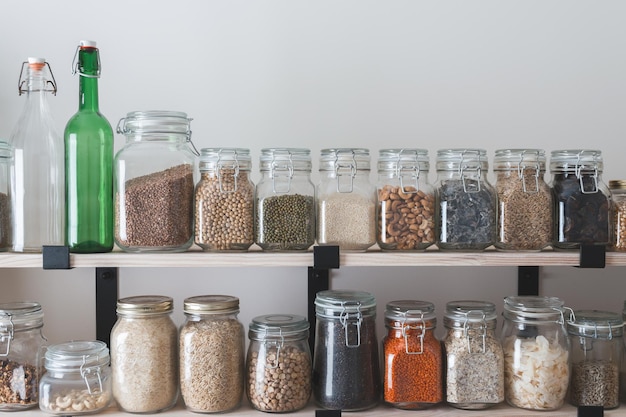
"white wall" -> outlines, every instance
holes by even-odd
[[[626,1],[411,1],[332,0],[300,1],[184,0],[172,1],[1,0],[0,5],[0,139],[9,137],[24,102],[16,87],[21,63],[29,56],[43,56],[51,63],[60,92],[50,99],[59,132],[76,109],[78,81],[69,71],[79,39],[97,40],[101,53],[100,106],[113,126],[129,111],[159,109],[186,111],[192,118],[193,137],[196,147],[237,146],[251,148],[257,173],[259,149],[270,146],[303,146],[312,149],[316,170],[319,150],[326,147],[368,147],[375,158],[379,149],[389,147],[422,147],[429,150],[433,161],[437,149],[448,147],[484,147],[492,154],[498,148],[537,147],[545,149],[596,148],[605,152],[604,180],[625,178],[626,132],[626,24]],[[306,314],[306,271],[295,268],[189,269],[120,269],[120,294],[161,293],[176,297],[176,321],[182,321],[182,301],[185,296],[207,293],[229,293],[241,297],[241,319],[247,324],[253,316],[280,310]],[[333,273],[333,286],[369,290],[378,297],[379,313],[387,300],[410,297],[433,301],[441,313],[447,300],[459,298],[485,298],[500,304],[503,296],[515,293],[517,268],[394,268],[390,265],[379,268],[345,268]],[[39,299],[46,310],[46,333],[52,341],[94,337],[94,272],[86,268],[68,271],[0,270],[0,300]],[[624,269],[584,270],[573,268],[542,268],[542,293],[561,296],[573,308],[602,308],[620,311],[626,295]],[[123,137],[116,135],[116,150],[123,146]]]

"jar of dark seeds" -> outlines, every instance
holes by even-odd
[[[495,152],[493,169],[496,175],[496,181],[495,186],[498,198],[496,248],[502,250],[539,251],[550,245],[552,241],[553,222],[552,191],[544,179],[546,167],[545,151],[537,149],[502,149]]]
[[[316,327],[313,360],[313,394],[316,402],[319,406],[327,409],[362,410],[374,407],[380,401],[381,384],[375,320],[376,310],[375,298],[367,292],[346,290],[327,290],[318,293],[315,300],[316,316]]]
[[[122,250],[130,252],[148,252],[152,251],[173,252],[183,251],[189,248],[193,242],[193,225],[194,173],[195,157],[191,143],[190,119],[183,112],[159,111],[138,111],[129,113],[118,122],[117,132],[126,136],[126,145],[115,155],[114,166],[114,188],[115,242]]]
[[[610,243],[612,227],[611,214],[611,198],[609,189],[602,181],[601,176],[603,169],[603,159],[600,150],[591,150],[577,149],[552,151],[550,165],[553,176],[552,185],[554,196],[555,228],[553,247],[560,249],[575,249],[583,245],[606,245]]]
[[[609,188],[611,193],[613,204],[612,208],[613,228],[612,244],[611,248],[616,251],[626,251],[626,180],[611,180],[609,183]]]
[[[365,250],[376,243],[376,197],[375,188],[369,181],[370,167],[370,161],[369,150],[354,148],[340,148],[321,150],[319,173],[321,178],[317,190],[317,242],[321,245],[337,245],[343,250]]]
[[[203,148],[201,152],[199,166],[201,178],[196,186],[195,195],[195,243],[207,251],[246,251],[254,242],[254,185],[250,177],[251,164],[250,153],[248,149],[236,148]]]
[[[246,363],[246,387],[247,396],[251,404],[255,409],[266,412],[292,412],[304,408],[308,403],[311,393],[311,356],[308,342],[309,324],[305,317],[288,314],[272,314],[255,317],[249,325],[249,345]]]
[[[38,387],[41,374],[42,353],[46,345],[46,340],[42,333],[43,321],[43,312],[40,304],[33,302],[0,303],[0,411],[10,411],[21,410],[36,407],[38,403]]]
[[[444,149],[437,152],[437,167],[438,179],[436,184],[437,198],[438,237],[437,242],[438,247],[443,250],[482,250],[490,246],[495,242],[496,226],[496,192],[487,179],[487,175],[489,167],[485,149]]]
[[[623,344],[623,328],[624,324],[621,314],[607,311],[589,310],[574,311],[567,323],[567,327],[571,342],[571,372],[568,396],[570,403],[575,406],[600,406],[606,409],[618,408],[620,401],[620,373]]]
[[[256,188],[255,201],[255,241],[264,251],[301,251],[306,250],[315,243],[315,188],[310,178],[312,168],[310,150],[297,148],[266,148],[261,150],[260,165],[261,178]]]
[[[8,143],[0,141],[0,252],[9,250],[12,245],[12,223],[11,206],[10,202],[11,198],[11,178],[10,171],[13,158],[13,152],[11,147]]]

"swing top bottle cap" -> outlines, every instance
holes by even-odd
[[[35,57],[28,57],[28,61],[29,67],[37,70],[41,70],[44,66],[46,61],[45,58]]]
[[[80,47],[83,48],[96,48],[96,41],[86,40],[81,40],[80,43]]]

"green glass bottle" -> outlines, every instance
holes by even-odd
[[[99,53],[94,41],[81,41],[77,49],[77,63],[75,58],[74,72],[79,74],[79,110],[68,122],[64,130],[66,179],[66,242],[71,252],[82,253],[108,252],[112,250],[114,241],[113,236],[113,131],[109,122],[99,111],[98,96],[98,80],[100,73]]]

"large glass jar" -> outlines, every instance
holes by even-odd
[[[556,297],[536,296],[511,296],[504,299],[504,320],[502,332],[502,342],[504,353],[505,397],[509,404],[516,407],[532,410],[556,410],[562,406],[566,397],[570,373],[570,345],[564,322],[564,302]]]
[[[377,191],[378,195],[377,216],[377,243],[382,250],[417,250],[424,249],[436,242],[435,221],[435,192],[433,187],[428,181],[429,164],[428,151],[423,149],[381,149],[379,153],[378,166],[378,180]]]
[[[487,179],[488,167],[488,162],[485,149],[444,149],[438,151],[436,167],[438,175],[436,186],[437,192],[437,225],[438,235],[437,244],[440,250],[482,250],[490,246],[495,242],[496,226],[496,192]]]
[[[0,141],[0,251],[6,251],[11,248],[12,240],[12,229],[11,196],[11,178],[10,173],[13,155],[12,147],[7,143]]]
[[[370,159],[369,150],[354,148],[340,148],[321,150],[319,173],[321,178],[317,190],[317,242],[321,245],[337,245],[343,250],[365,250],[376,243],[376,195],[375,188],[369,181],[370,167]]]
[[[613,204],[612,217],[613,215],[613,231],[611,248],[616,251],[626,251],[626,180],[611,180],[609,183],[609,188],[611,193]]]
[[[495,186],[498,198],[497,221],[497,231],[495,247],[501,250],[539,251],[550,245],[552,241],[553,221],[552,191],[544,179],[546,166],[545,151],[538,149],[502,149],[495,152],[493,169],[496,175],[496,181]]]
[[[306,250],[315,243],[315,188],[310,178],[312,165],[311,161],[310,150],[295,148],[266,148],[261,150],[260,165],[261,178],[256,187],[255,230],[256,242],[263,250],[272,251]]]
[[[443,400],[443,359],[441,343],[435,336],[436,319],[433,304],[425,301],[407,300],[390,301],[386,306],[385,315],[385,325],[387,329],[387,335],[383,338],[384,361],[383,394],[384,401],[394,407],[402,409],[424,409],[439,403]]]
[[[43,321],[43,312],[40,304],[35,302],[0,303],[0,411],[10,411],[28,409],[38,405],[38,388],[41,372],[43,350],[46,345],[46,340],[42,333]]]
[[[311,356],[308,342],[309,330],[309,323],[305,317],[288,314],[271,314],[254,317],[249,326],[249,343],[246,362],[247,376],[246,380],[247,396],[251,404],[255,409],[266,412],[292,412],[304,408],[308,403],[311,393]]]
[[[611,217],[611,200],[610,191],[600,178],[603,171],[603,159],[600,150],[590,150],[577,149],[552,151],[550,164],[553,177],[552,185],[554,196],[555,227],[553,247],[560,249],[575,249],[583,245],[606,245],[610,243],[612,226]]]
[[[444,325],[446,329],[444,344],[446,359],[446,400],[448,404],[456,408],[472,410],[488,408],[504,401],[504,356],[501,342],[496,336],[496,309],[493,303],[484,301],[463,300],[447,302],[444,320]]]
[[[45,352],[45,366],[46,372],[40,381],[40,409],[50,414],[63,415],[73,415],[92,414],[107,408],[112,398],[110,360],[109,351],[105,343],[98,341],[73,341],[50,346]]]
[[[195,243],[207,251],[246,251],[254,242],[254,185],[250,177],[251,163],[250,153],[248,149],[236,148],[203,148],[201,152],[199,166],[201,178],[195,188]]]
[[[195,155],[190,146],[191,140],[190,119],[183,112],[159,111],[138,111],[129,113],[118,122],[117,132],[126,136],[126,144],[114,157],[114,188],[115,242],[122,250],[132,252],[165,251],[170,252],[183,251],[190,247],[193,242],[193,227],[194,173]]]
[[[117,301],[117,312],[118,318],[111,332],[110,343],[113,394],[119,408],[124,411],[134,413],[154,413],[168,409],[176,403],[178,392],[178,331],[170,316],[173,310],[173,301],[171,297],[146,295],[123,298]]]
[[[200,413],[216,413],[230,411],[240,406],[243,395],[244,381],[244,329],[237,317],[239,310],[239,301],[237,297],[222,295],[206,295],[186,298],[184,304],[185,322],[180,331],[179,348],[181,395],[188,410]]]
[[[347,290],[328,290],[317,293],[315,301],[316,317],[316,326],[313,359],[313,395],[318,405],[326,409],[363,410],[376,406],[380,400],[381,385],[375,317],[376,313],[376,304],[374,296],[367,292]]]

